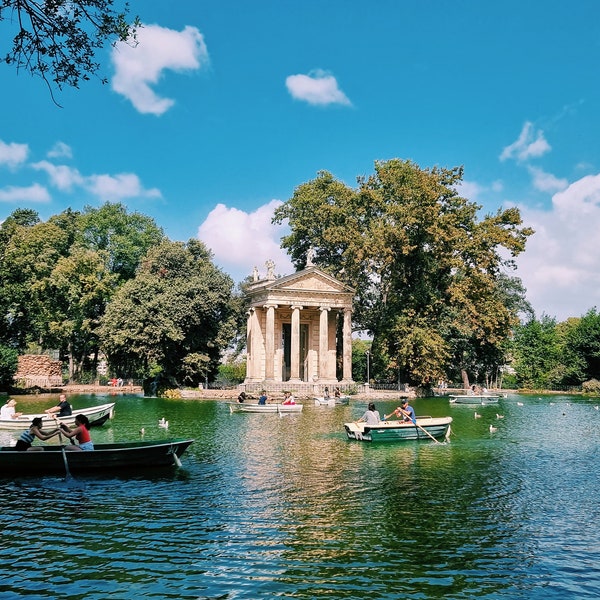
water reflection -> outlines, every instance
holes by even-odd
[[[368,597],[474,598],[597,597],[600,584],[598,568],[600,533],[594,517],[600,485],[597,474],[600,415],[588,402],[556,397],[552,401],[508,398],[497,407],[480,407],[481,419],[475,419],[471,408],[450,407],[445,399],[417,400],[417,414],[453,415],[453,435],[449,444],[415,443],[380,445],[347,441],[342,424],[361,415],[367,404],[356,401],[345,407],[315,407],[308,404],[299,415],[230,414],[224,402],[150,399],[118,397],[115,420],[94,433],[95,441],[139,439],[142,426],[145,438],[190,437],[197,439],[183,458],[183,470],[78,476],[76,489],[59,477],[5,479],[0,487],[4,554],[15,577],[1,589],[14,597],[56,597],[62,595],[88,598],[254,598],[261,597],[338,598]],[[395,403],[378,402],[377,409],[390,412]],[[168,432],[157,425],[163,416],[171,423]],[[82,398],[82,402],[104,403],[104,398]],[[43,540],[31,534],[43,531]],[[492,422],[499,431],[489,433]]]

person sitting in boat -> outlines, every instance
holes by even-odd
[[[266,405],[268,398],[265,390],[262,390],[258,400],[258,405]]]
[[[324,389],[324,399],[327,400],[330,398],[329,392],[329,388],[326,386]]]
[[[73,444],[65,446],[65,450],[70,451],[94,451],[94,446],[89,431],[90,424],[88,418],[84,415],[80,414],[75,417],[75,428],[71,429],[65,423],[59,423],[62,433],[67,437],[71,439],[76,438],[80,445]]]
[[[49,432],[45,432],[41,429],[43,421],[41,417],[37,417],[32,420],[30,427],[22,433],[14,448],[18,451],[42,451],[44,447],[35,447],[31,445],[36,437],[41,440],[45,441],[53,437],[59,433],[59,429]]]
[[[19,412],[15,412],[16,402],[14,399],[9,399],[2,407],[0,410],[0,419],[16,419],[24,413]]]
[[[284,394],[284,399],[282,403],[282,405],[295,405],[295,400],[294,398],[288,390]]]
[[[340,398],[341,396],[340,388],[338,387],[336,387],[334,391],[334,397],[336,398]]]
[[[371,402],[368,404],[368,408],[366,412],[355,422],[364,422],[368,425],[377,425],[381,422],[380,413],[375,409],[375,404]]]
[[[61,394],[59,398],[58,404],[50,408],[45,410],[45,413],[52,415],[58,412],[58,417],[68,416],[72,415],[72,408],[70,404],[67,400],[65,394]]]
[[[239,403],[243,403],[247,398],[246,394],[243,390],[239,395],[237,399],[238,404]]]
[[[387,420],[390,416],[395,416],[400,419],[404,422],[411,422],[416,423],[416,417],[414,409],[408,404],[408,400],[404,399],[401,403],[400,407],[396,408],[393,412],[386,416],[384,416],[384,420]]]

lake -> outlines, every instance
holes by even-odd
[[[552,599],[600,597],[600,526],[598,521],[600,421],[597,398],[510,396],[491,406],[450,405],[445,397],[411,401],[418,415],[453,416],[452,435],[447,445],[427,441],[377,445],[347,440],[342,423],[362,416],[368,402],[352,399],[349,406],[317,407],[307,400],[300,415],[231,414],[225,401],[175,400],[127,396],[88,395],[69,398],[76,408],[116,400],[116,413],[109,425],[91,431],[95,442],[137,440],[143,427],[145,440],[187,436],[195,439],[178,470],[101,475],[76,475],[72,482],[59,476],[0,478],[1,534],[0,599],[228,599],[288,598],[319,599],[465,598]],[[56,397],[16,397],[19,411],[36,412],[55,404]],[[373,400],[381,414],[390,412],[398,403],[378,401],[374,393]],[[19,433],[1,431],[2,445]],[[160,418],[170,421],[168,432],[157,425]]]

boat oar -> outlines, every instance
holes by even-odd
[[[66,475],[65,479],[68,480],[72,479],[68,464],[65,447],[64,448],[60,423],[59,425],[58,430],[59,439],[64,463],[66,474]]]
[[[415,426],[421,430],[427,435],[437,444],[441,444],[433,435],[424,428],[417,423],[417,420],[416,415],[414,421]],[[407,412],[400,408],[399,407],[400,412],[404,415],[408,417],[412,420],[412,419],[411,415]]]

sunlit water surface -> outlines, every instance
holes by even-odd
[[[144,440],[191,436],[196,440],[182,459],[182,470],[77,476],[72,481],[60,476],[0,478],[0,598],[132,599],[351,598],[600,598],[600,527],[598,523],[600,414],[596,400],[510,396],[493,407],[452,406],[443,398],[415,400],[417,415],[454,416],[453,434],[448,445],[427,441],[377,445],[346,440],[342,423],[362,416],[367,402],[353,401],[346,407],[316,407],[307,401],[301,415],[231,414],[223,401],[150,399],[116,395],[117,411],[112,423],[92,432],[95,442],[136,440],[144,427]],[[54,403],[54,398],[18,398],[19,409],[34,413]],[[74,398],[75,407],[104,403],[110,399],[100,395]],[[395,403],[375,401],[380,411],[390,412]],[[5,444],[19,433],[0,432],[0,443]],[[168,432],[157,426],[163,416],[170,423]]]

